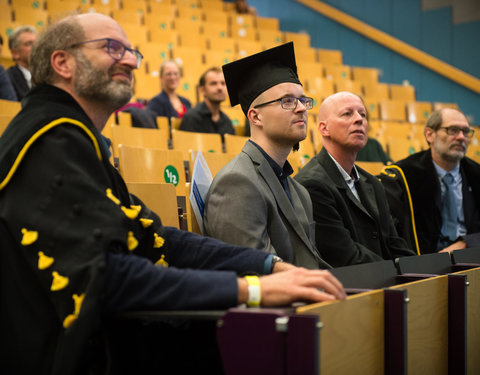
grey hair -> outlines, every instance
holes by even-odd
[[[50,26],[42,33],[33,46],[30,58],[30,68],[32,75],[32,84],[38,84],[45,83],[52,84],[56,78],[50,60],[54,51],[64,49],[71,45],[82,41],[85,37],[85,33],[76,16],[69,16]]]
[[[20,26],[14,29],[8,38],[8,45],[10,50],[18,49],[19,45],[19,38],[21,34],[27,32],[32,33],[36,35],[39,33],[37,31],[33,26],[29,25],[23,25],[25,26]]]

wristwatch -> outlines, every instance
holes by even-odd
[[[272,260],[271,264],[271,268],[270,273],[272,273],[275,265],[278,262],[283,262],[283,259],[275,255],[274,254]]]

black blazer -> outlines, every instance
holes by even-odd
[[[442,223],[441,214],[441,189],[437,174],[432,160],[431,151],[427,150],[412,155],[398,162],[397,165],[404,173],[411,196],[414,214],[416,232],[421,253],[432,253],[437,251],[437,243],[440,236]],[[463,183],[463,205],[467,234],[480,233],[480,165],[465,156],[460,163],[460,171]],[[406,188],[398,171],[389,168],[386,174],[381,174],[381,180],[385,187],[397,229],[399,233],[412,231],[412,225],[409,217],[410,209],[407,203]],[[406,237],[413,237],[411,233],[405,233]],[[398,203],[405,202],[405,204]]]
[[[322,258],[335,267],[395,258],[401,256],[414,255],[402,238],[398,237],[391,217],[384,190],[378,179],[357,166],[359,174],[359,182],[355,185],[362,202],[358,201],[350,190],[339,170],[324,148],[307,165],[298,172],[294,178],[308,189],[312,200],[314,219],[316,223],[316,243]]]
[[[30,90],[27,82],[23,74],[17,64],[7,69],[7,73],[15,91],[18,101],[22,100]]]

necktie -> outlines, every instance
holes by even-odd
[[[448,172],[442,179],[446,189],[444,197],[442,204],[442,211],[443,233],[448,238],[453,242],[457,237],[457,210],[456,199],[454,193],[454,189],[453,184],[454,180],[453,176]]]

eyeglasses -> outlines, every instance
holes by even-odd
[[[114,60],[119,61],[122,59],[126,51],[128,51],[133,54],[136,58],[137,62],[137,68],[139,68],[142,60],[143,56],[139,51],[128,47],[119,41],[114,39],[108,38],[102,38],[100,39],[90,40],[73,44],[69,46],[65,47],[65,49],[74,48],[78,47],[85,44],[90,43],[103,41],[107,41],[107,52]]]
[[[307,110],[309,110],[313,108],[313,98],[307,97],[299,97],[299,98],[291,96],[287,96],[282,98],[277,99],[267,102],[256,105],[254,108],[258,108],[272,103],[280,101],[281,105],[282,108],[286,110],[295,110],[299,101],[304,105]]]
[[[460,132],[461,131],[466,138],[470,138],[472,137],[474,133],[474,129],[468,128],[469,127],[462,128],[455,126],[451,126],[447,127],[440,127],[440,129],[444,129],[448,135],[453,136],[457,136]]]

